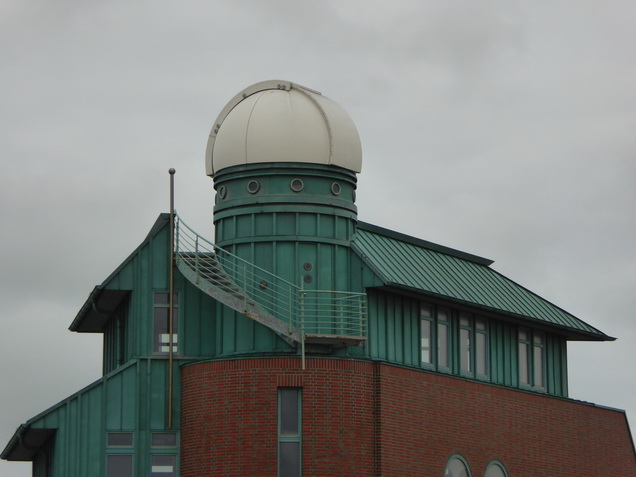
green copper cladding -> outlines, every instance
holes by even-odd
[[[313,164],[289,163],[241,165],[225,169],[215,175],[216,202],[214,213],[216,244],[297,285],[312,289],[361,291],[351,289],[349,268],[350,258],[350,243],[354,233],[358,210],[354,204],[356,184],[355,173],[338,167]]]

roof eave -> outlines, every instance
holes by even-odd
[[[121,292],[130,293],[126,290],[108,290],[107,286],[119,273],[137,254],[142,247],[146,244],[162,229],[169,223],[170,213],[161,213],[158,217],[145,238],[141,243],[101,284],[95,287],[69,327],[69,330],[77,332],[87,332],[98,333],[103,331],[103,326],[113,310],[109,310],[109,307],[99,301],[104,293]],[[105,298],[112,298],[112,296]]]
[[[16,431],[0,455],[1,459],[9,461],[32,461],[34,456],[42,447],[51,436],[55,433],[56,429],[42,428],[35,429],[25,425],[21,425]]]
[[[534,324],[547,330],[551,330],[564,336],[569,341],[615,341],[616,338],[605,334],[599,331],[598,333],[584,331],[557,324],[550,323],[542,319],[510,312],[463,300],[452,297],[437,294],[393,282],[386,282],[383,288],[400,290],[408,292],[416,295],[429,297],[448,302],[454,303],[500,316],[508,318],[512,321],[523,324]]]
[[[93,290],[69,327],[70,331],[78,332],[95,333],[103,332],[104,325],[111,317],[114,312],[130,293],[130,290],[112,290],[103,288],[103,286],[97,286]]]

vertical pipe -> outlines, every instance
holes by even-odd
[[[172,430],[173,410],[173,351],[174,299],[174,230],[175,226],[174,201],[174,180],[175,168],[169,168],[170,180],[170,245],[169,268],[169,363],[168,392],[168,429]]]

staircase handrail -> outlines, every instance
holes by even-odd
[[[296,329],[303,333],[365,337],[367,332],[366,315],[366,294],[362,293],[325,290],[306,290],[220,247],[206,239],[184,222],[175,211],[175,258],[184,262],[195,272],[196,280],[206,280],[222,290],[228,296],[238,300],[245,300],[243,310],[248,310],[252,306],[260,307],[269,314],[289,324],[290,329]]]

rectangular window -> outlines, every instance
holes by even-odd
[[[150,462],[151,466],[150,473],[151,477],[175,477],[177,474],[177,434],[174,432],[153,432],[151,435],[151,458]]]
[[[172,432],[153,432],[151,439],[151,447],[156,448],[175,448],[177,445],[177,437],[176,433]]]
[[[133,447],[133,432],[109,432],[107,435],[107,447]]]
[[[170,349],[169,298],[169,293],[158,292],[154,294],[154,338],[153,351],[160,353],[168,353]],[[172,337],[173,353],[178,352],[178,327],[179,323],[178,312],[178,294],[175,293],[173,299],[173,332]]]
[[[155,454],[151,456],[151,477],[174,477],[177,475],[176,472],[177,457],[173,454]]]
[[[477,377],[488,377],[488,345],[487,324],[485,320],[480,318],[475,318],[475,355],[476,373]]]
[[[473,333],[471,316],[467,313],[461,312],[459,321],[460,325],[460,370],[462,374],[467,374],[469,375],[473,373],[472,359],[472,337]]]
[[[462,375],[483,379],[489,379],[489,351],[488,324],[486,319],[461,311],[459,321],[459,333],[460,341],[459,345],[460,359],[460,371]]]
[[[438,308],[437,313],[437,343],[438,369],[446,371],[450,371],[450,361],[449,357],[450,345],[449,341],[450,335],[449,331],[450,327],[450,314],[449,310],[442,308]]]
[[[518,364],[519,374],[519,385],[522,387],[528,387],[536,389],[543,389],[545,385],[545,335],[543,332],[526,328],[519,328],[518,333],[518,354],[519,360]]]
[[[133,432],[108,432],[106,438],[107,451],[106,462],[106,477],[133,477]]]
[[[278,473],[279,477],[301,477],[301,462],[302,448],[301,444],[302,426],[302,394],[300,388],[280,388],[278,392],[278,401],[279,405],[278,420],[278,444],[279,448],[278,457],[279,468]]]
[[[107,455],[107,477],[133,477],[133,456],[126,454],[116,454],[112,455]]]
[[[545,339],[543,333],[536,330],[533,334],[533,383],[535,387],[544,387],[544,345]]]
[[[433,318],[432,311],[432,307],[423,303],[420,308],[421,326],[421,361],[423,365],[433,365],[431,348],[432,340]]]
[[[421,303],[420,308],[421,338],[421,366],[448,372],[450,371],[450,310],[425,303]]]
[[[488,328],[489,324],[487,319],[463,311],[459,312],[446,308],[426,303],[420,303],[421,362],[421,366],[443,372],[452,373],[488,381],[490,373],[489,351],[490,347]]]

